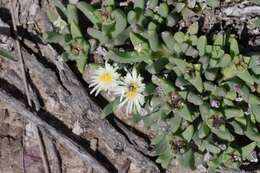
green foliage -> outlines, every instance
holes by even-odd
[[[180,30],[173,32],[172,26],[177,26],[178,20],[185,20],[204,8],[218,8],[220,1],[212,0],[205,2],[193,0],[164,1],[156,0],[140,0],[127,7],[120,7],[116,1],[105,1],[100,6],[94,6],[82,1],[75,5],[65,6],[55,1],[56,6],[60,12],[49,12],[49,17],[55,27],[55,31],[44,34],[46,40],[52,43],[58,43],[63,46],[65,59],[75,61],[82,73],[89,54],[92,54],[88,40],[92,39],[96,40],[96,45],[91,47],[92,51],[101,46],[107,50],[105,58],[108,62],[117,63],[119,71],[135,66],[144,76],[146,84],[145,97],[146,102],[143,107],[148,113],[142,116],[137,114],[133,115],[134,122],[142,121],[146,127],[154,129],[157,133],[151,144],[157,157],[156,161],[166,168],[173,158],[177,158],[184,167],[195,168],[197,162],[208,166],[210,171],[224,168],[238,170],[242,163],[250,160],[250,156],[260,145],[260,138],[258,124],[260,120],[260,62],[259,55],[245,56],[241,54],[235,35],[227,35],[221,32],[211,37],[206,37],[201,30],[198,22],[194,22],[185,30]],[[103,111],[102,118],[114,112],[119,100],[117,100],[107,105]],[[87,28],[81,31],[77,15],[80,10],[88,21]],[[204,154],[211,154],[211,159],[203,160]],[[247,139],[243,147],[238,141],[243,138]]]
[[[9,51],[2,48],[0,48],[0,58],[14,59],[13,58],[13,57],[11,53],[10,51],[9,53]]]

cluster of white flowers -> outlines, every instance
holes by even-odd
[[[92,91],[91,89],[91,94],[95,92],[95,96],[97,96],[100,92],[101,91],[111,92],[115,94],[116,96],[120,97],[120,103],[118,107],[119,108],[126,106],[126,114],[131,113],[136,110],[139,114],[140,113],[142,109],[141,107],[144,103],[144,97],[143,93],[145,88],[145,86],[142,82],[143,78],[138,74],[135,68],[133,68],[132,72],[127,72],[126,76],[122,77],[116,72],[118,68],[115,68],[106,62],[104,67],[101,67],[96,70],[91,78],[90,84],[90,87],[93,87]]]

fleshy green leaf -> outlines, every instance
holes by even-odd
[[[97,25],[98,23],[102,23],[101,22],[97,16],[96,16],[94,12],[95,10],[91,5],[83,1],[80,1],[79,3],[78,1],[77,8],[82,11],[85,16],[95,25]]]
[[[194,121],[193,120],[192,115],[190,111],[187,106],[188,105],[184,105],[181,109],[177,111],[177,115],[178,115],[184,119],[190,122]]]
[[[134,51],[135,52],[122,52],[115,50],[114,51],[110,50],[107,54],[106,56],[110,59],[116,62],[121,63],[130,63],[143,62],[143,61],[149,64],[153,62],[148,58],[146,57],[143,57],[138,54]]]
[[[11,53],[11,52],[8,51],[2,48],[0,48],[0,58],[14,59],[13,58],[13,57]]]
[[[251,122],[248,122],[246,132],[245,130],[245,135],[250,139],[253,141],[258,142],[260,142],[260,135],[258,131],[253,125]]]
[[[178,130],[181,124],[182,120],[182,118],[178,115],[176,115],[168,121],[170,121],[171,132],[174,133]]]
[[[239,48],[236,38],[233,36],[231,36],[229,40],[230,46],[230,50],[232,57],[233,57],[239,54]]]
[[[219,148],[205,140],[204,142],[203,140],[203,145],[205,145],[205,147],[207,150],[208,151],[212,153],[215,153],[216,154],[221,152],[220,148]]]
[[[207,127],[206,123],[203,122],[201,125],[200,129],[199,130],[199,138],[203,138],[207,136],[209,134],[210,130],[208,126]]]
[[[119,103],[119,99],[115,99],[115,100],[105,106],[106,107],[102,110],[101,115],[101,119],[105,119],[108,115],[113,113],[118,105]]]
[[[259,124],[260,122],[260,105],[251,105],[252,112],[255,117],[256,120]]]
[[[63,15],[67,16],[67,12],[66,8],[62,3],[60,0],[53,0],[54,5],[63,13]]]
[[[207,42],[207,38],[204,36],[200,36],[202,37],[199,37],[197,44],[197,48],[200,54],[200,56],[203,56],[205,54]]]
[[[243,147],[242,148],[241,150],[242,154],[242,159],[245,160],[255,148],[256,146],[256,142],[253,142]]]
[[[184,154],[180,156],[180,162],[183,167],[188,168],[194,168],[195,159],[194,158],[194,154],[192,150],[193,149],[189,149],[189,150],[184,153]]]
[[[250,62],[249,67],[256,75],[260,75],[260,66],[259,62],[260,64],[260,60],[259,56],[253,56],[250,58]]]
[[[167,17],[169,12],[169,8],[167,4],[168,3],[161,3],[159,6],[158,13],[163,17]]]
[[[194,128],[193,125],[189,125],[186,129],[182,134],[183,138],[187,140],[189,142],[192,138],[194,132]]]
[[[225,128],[224,132],[223,130],[219,130],[212,128],[211,131],[216,134],[219,138],[226,140],[230,142],[234,140],[234,136],[228,131],[229,130]]]
[[[45,40],[50,43],[60,43],[61,45],[65,45],[64,44],[69,42],[69,40],[70,42],[72,38],[71,35],[67,34],[63,35],[65,34],[61,34],[56,32],[47,32],[43,34],[43,36],[44,40]]]
[[[118,10],[114,10],[111,15],[112,19],[113,17],[116,22],[115,24],[115,28],[114,30],[111,34],[113,38],[117,37],[120,33],[124,31],[127,25],[127,22],[125,14],[122,10],[116,9]]]
[[[251,75],[248,70],[245,70],[241,72],[238,72],[237,76],[241,79],[247,83],[251,84],[252,86],[254,83],[254,79]]]
[[[193,103],[195,105],[202,105],[203,103],[203,102],[202,98],[198,95],[191,92],[190,91],[187,97],[188,102]]]
[[[92,28],[88,28],[87,31],[90,36],[100,41],[101,44],[107,43],[109,39],[107,35],[104,35],[106,34],[96,29]]]
[[[207,0],[206,2],[208,6],[212,7],[213,8],[219,7],[220,3],[220,1],[218,0]]]
[[[198,22],[194,22],[193,24],[189,26],[187,33],[188,31],[188,33],[193,35],[198,33],[199,26]]]
[[[226,118],[229,119],[235,117],[243,117],[244,115],[243,110],[238,108],[227,108],[224,110]]]
[[[174,34],[174,39],[179,43],[183,43],[185,40],[185,34],[182,32],[178,32]]]

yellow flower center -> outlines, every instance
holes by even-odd
[[[142,44],[138,44],[137,46],[136,44],[135,50],[139,53],[143,51],[143,47]]]
[[[112,83],[112,81],[113,77],[112,77],[111,73],[106,72],[102,74],[101,74],[99,78],[100,81],[105,83],[108,84]]]
[[[138,85],[135,83],[131,83],[128,87],[127,97],[130,99],[132,99],[136,97],[138,93]]]

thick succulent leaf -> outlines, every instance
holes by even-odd
[[[190,35],[189,40],[191,42],[192,46],[196,46],[197,44],[198,39],[197,35]]]
[[[154,123],[160,120],[163,115],[161,114],[165,114],[160,110],[157,111],[152,113],[142,118],[144,125],[144,127],[149,128],[153,125],[154,125]]]
[[[166,64],[168,64],[168,59],[164,58],[159,58],[161,59],[156,60],[153,64],[146,66],[146,70],[151,74],[155,74],[160,72],[164,69]]]
[[[188,96],[187,97],[188,102],[193,103],[195,105],[202,105],[203,104],[203,100],[202,99],[200,95],[199,97],[199,95],[192,92],[189,92]]]
[[[94,12],[95,10],[91,5],[83,1],[81,1],[77,3],[77,8],[82,11],[85,16],[95,25],[98,25],[98,23],[101,23],[100,19],[96,16]]]
[[[228,141],[230,141],[228,142],[234,141],[234,136],[230,133],[228,129],[226,127],[224,131],[222,130],[220,130],[213,128],[210,130],[220,138]]]
[[[249,96],[248,103],[252,105],[260,105],[260,97],[256,95],[252,94],[249,94]]]
[[[85,54],[83,54],[79,56],[76,60],[77,67],[80,72],[83,73],[85,69],[86,63],[87,65],[88,56]]]
[[[193,125],[189,125],[188,128],[187,126],[185,130],[182,134],[183,138],[189,142],[191,140],[194,133],[194,129]]]
[[[139,1],[134,1],[134,8],[138,8],[144,10],[145,4],[145,0],[137,0]]]
[[[192,10],[187,7],[183,7],[185,8],[181,11],[182,16],[185,21],[189,20],[190,18],[196,15],[196,13],[192,11]]]
[[[10,51],[4,49],[0,47],[0,58],[14,59],[13,58],[13,57],[11,53],[12,52],[8,52]]]
[[[226,167],[230,169],[238,170],[237,169],[239,168],[240,164],[238,160],[242,158],[239,157],[241,157],[239,151],[233,148],[229,147],[226,151],[226,152],[223,153],[222,161],[225,166]],[[235,157],[237,160],[232,159]]]
[[[158,12],[162,17],[167,17],[169,12],[169,8],[167,4],[168,3],[160,3],[159,7]]]
[[[114,6],[115,4],[115,0],[104,0],[103,2],[102,0],[102,5],[105,6]]]
[[[190,122],[194,121],[193,120],[193,118],[192,114],[188,108],[187,105],[184,105],[181,109],[176,112],[176,114],[183,118],[184,119]]]
[[[159,155],[159,156],[156,160],[157,163],[160,163],[163,168],[166,169],[170,163],[173,158],[173,155],[171,150],[169,146],[163,153]]]
[[[220,46],[213,46],[212,48],[211,57],[215,59],[218,59],[223,58],[223,57],[225,53],[223,49],[222,50]]]
[[[244,115],[244,113],[242,109],[238,108],[226,108],[224,109],[225,117],[228,119],[235,117],[243,117]]]
[[[62,45],[64,45],[64,44],[69,42],[69,40],[70,42],[72,38],[71,35],[67,34],[63,34],[55,32],[47,32],[43,34],[43,39],[49,42],[50,43],[58,43]]]
[[[258,17],[254,20],[254,24],[258,27],[260,27],[260,17]],[[259,6],[260,2],[259,0],[258,0],[253,0],[256,1]]]
[[[130,26],[127,28],[116,37],[117,38],[110,39],[108,43],[106,44],[112,44],[110,45],[116,46],[123,45],[125,42],[129,37],[129,35],[132,30],[131,26]]]
[[[166,134],[161,133],[157,135],[151,140],[151,145],[155,145],[159,144],[163,139],[164,141],[165,135]]]
[[[255,56],[257,55],[253,56],[250,58],[249,68],[257,75],[259,75],[260,73],[260,60],[259,56]]]
[[[131,43],[132,43],[134,47],[137,52],[141,52],[141,51],[149,49],[149,47],[148,43],[144,38],[137,34],[132,32],[131,31],[129,36],[131,41]]]
[[[236,76],[238,72],[236,66],[234,64],[230,64],[230,65],[222,69],[223,79],[224,80],[226,80],[232,78]]]
[[[150,82],[146,84],[145,87],[145,94],[149,95],[153,95],[153,93],[154,93],[156,89],[156,85],[154,83]]]
[[[220,59],[217,65],[217,67],[219,67],[223,68],[228,66],[229,64],[230,66],[231,60],[232,60],[230,55],[228,54],[223,54],[225,55],[221,58]]]
[[[203,84],[202,79],[200,75],[200,72],[196,71],[195,73],[195,77],[193,78],[186,78],[184,79],[188,80],[201,94],[203,90]]]
[[[194,158],[194,154],[192,150],[193,149],[189,149],[189,150],[184,153],[184,154],[180,156],[180,164],[185,168],[190,168],[190,169],[194,168],[195,159]]]
[[[218,74],[218,69],[208,69],[210,70],[206,70],[204,74],[206,79],[210,81],[214,81],[216,78]]]
[[[156,144],[155,151],[156,155],[160,155],[162,154],[170,148],[169,139],[169,137],[168,136],[164,136],[158,144]]]
[[[206,2],[208,6],[212,7],[213,8],[219,7],[220,3],[220,1],[218,0],[207,0]]]
[[[133,51],[135,52],[121,52],[117,50],[112,51],[111,49],[107,54],[106,56],[110,59],[116,62],[121,63],[132,63],[141,62],[145,62],[149,64],[152,63],[152,60],[151,60],[147,57],[140,56],[137,52]]]
[[[104,35],[106,34],[96,29],[92,28],[88,28],[87,31],[90,36],[100,41],[101,44],[107,43],[109,39],[107,35]]]
[[[171,132],[174,133],[178,130],[181,125],[182,119],[179,115],[176,114],[174,117],[169,120],[171,129]]]
[[[247,124],[247,130],[246,128],[245,134],[247,137],[253,141],[258,142],[260,142],[260,133],[258,131],[249,120]]]
[[[174,39],[179,43],[183,43],[185,40],[186,42],[185,35],[183,32],[176,32],[174,35]]]
[[[205,140],[205,142],[204,140],[202,145],[205,145],[206,150],[212,153],[216,154],[221,152],[220,148],[219,148]]]
[[[175,13],[171,13],[167,16],[166,20],[166,24],[168,27],[172,27],[176,25],[180,19],[179,15]]]
[[[80,23],[79,22],[78,15],[77,14],[77,10],[76,6],[72,5],[73,4],[68,4],[67,7],[67,15],[68,21],[69,23],[74,22],[76,24]]]
[[[205,123],[210,115],[209,112],[210,108],[209,105],[204,103],[204,104],[199,106],[200,113],[202,118]]]
[[[203,138],[207,136],[209,134],[210,130],[206,123],[204,122],[203,122],[200,127],[199,130],[199,134],[198,132],[199,138]]]
[[[206,50],[207,42],[207,38],[204,36],[200,36],[197,43],[197,48],[201,57],[202,56],[205,54]]]
[[[67,10],[65,6],[64,6],[60,0],[53,0],[54,5],[62,12],[64,16],[67,16]]]
[[[148,39],[150,47],[153,51],[158,51],[158,50],[160,46],[159,38],[158,34],[156,30],[149,30],[147,31],[148,33]]]
[[[186,51],[185,50],[185,55],[195,58],[198,57],[199,53],[196,49],[191,46],[190,45]]]
[[[256,146],[256,142],[253,142],[249,144],[243,147],[242,146],[241,152],[242,158],[243,160],[247,159],[247,158],[250,154],[255,148]]]
[[[153,76],[152,79],[153,82],[161,88],[166,95],[168,95],[170,93],[175,91],[176,90],[175,87],[171,81],[163,78],[159,78],[155,76]]]
[[[71,34],[73,38],[77,38],[82,37],[82,34],[78,24],[76,24],[73,20],[72,22],[71,20],[70,25]]]
[[[245,70],[241,72],[238,72],[237,76],[242,80],[249,84],[253,85],[255,81],[255,80],[251,75],[248,70]]]
[[[162,37],[162,38],[168,49],[172,52],[174,51],[174,46],[177,44],[173,37],[173,36],[170,32],[166,31],[164,31],[164,33],[163,31],[161,35]]]
[[[236,121],[232,121],[228,123],[233,127],[234,132],[239,135],[244,135],[244,129],[241,124]]]
[[[186,71],[187,67],[192,67],[190,64],[185,61],[181,59],[176,59],[178,58],[174,59],[174,63],[176,64],[178,68],[183,74],[186,73],[187,69]]]
[[[149,0],[147,3],[148,8],[153,9],[158,5],[159,1],[160,0]]]
[[[260,123],[260,105],[251,105],[251,109],[254,116],[255,116],[255,120],[259,123]]]
[[[115,26],[114,30],[111,34],[113,38],[117,37],[120,33],[124,31],[127,25],[126,15],[125,14],[122,10],[118,9],[116,10],[114,10],[111,15],[111,16],[115,21]]]
[[[193,24],[189,26],[187,33],[188,31],[188,33],[194,35],[192,34],[197,34],[198,32],[199,26],[198,22],[194,22]]]
[[[233,57],[237,55],[239,55],[239,48],[236,38],[233,36],[232,35],[229,39],[230,47],[231,56]]]
[[[101,119],[105,119],[106,117],[114,112],[119,103],[119,99],[115,99],[115,100],[111,102],[105,106],[101,113]]]
[[[214,45],[222,47],[224,47],[225,43],[224,34],[223,33],[219,33],[215,35],[214,36]]]

